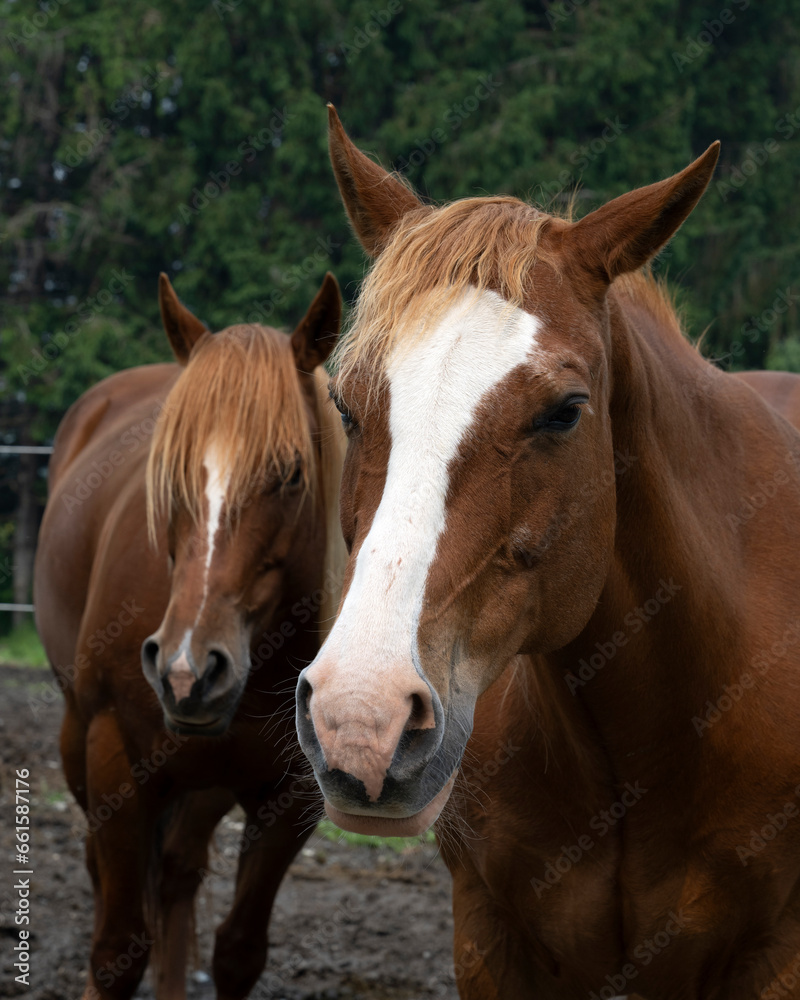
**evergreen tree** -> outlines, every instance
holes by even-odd
[[[156,280],[166,269],[186,303],[214,329],[245,319],[290,328],[302,314],[326,269],[333,269],[351,299],[364,271],[363,255],[349,232],[327,159],[324,104],[333,101],[355,140],[436,200],[503,191],[561,209],[573,198],[579,215],[627,189],[676,172],[717,137],[723,142],[720,164],[708,194],[656,266],[678,285],[691,336],[708,329],[704,349],[731,367],[785,366],[800,371],[796,267],[800,213],[795,196],[800,148],[800,40],[794,0],[704,2],[596,0],[394,0],[287,3],[219,0],[153,6],[148,1],[106,6],[94,0],[0,0],[0,73],[6,84],[0,145],[0,283],[4,290],[0,343],[0,411],[6,443],[49,441],[66,407],[94,382],[120,368],[170,357],[158,320]],[[30,512],[18,510],[20,496],[42,502],[43,482],[24,461],[0,460],[0,546],[9,546],[8,522],[30,523]],[[0,595],[10,596],[10,577],[1,571],[9,551],[0,551]]]

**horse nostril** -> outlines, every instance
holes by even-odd
[[[154,638],[150,638],[144,641],[142,648],[142,659],[144,667],[149,668],[154,671],[157,669],[157,662],[160,649],[159,643]]]
[[[409,696],[410,710],[404,728],[404,732],[436,729],[436,715],[431,694],[426,690],[413,691]]]
[[[305,677],[301,677],[298,683],[296,694],[297,707],[304,718],[310,719],[310,701],[313,689],[310,683]]]
[[[230,665],[229,657],[220,650],[212,649],[207,654],[205,669],[203,678],[204,688],[208,692],[225,673]]]
[[[421,696],[418,694],[411,695],[412,707],[406,726],[407,729],[414,729],[421,728],[421,724],[425,718],[426,714],[426,707]]]

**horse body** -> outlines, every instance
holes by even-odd
[[[800,427],[800,377],[792,373],[777,371],[760,370],[737,373],[737,377],[749,385],[764,398],[795,427]]]
[[[331,601],[336,601],[335,560],[323,563],[329,539],[325,512],[333,500],[319,481],[309,496],[301,485],[282,485],[268,466],[256,469],[243,492],[226,497],[216,532],[207,507],[195,523],[175,493],[165,513],[154,512],[155,540],[148,538],[146,471],[154,430],[165,425],[196,434],[199,420],[174,402],[181,383],[202,408],[208,392],[197,375],[204,360],[219,371],[220,389],[247,403],[248,388],[228,351],[232,339],[252,352],[251,338],[265,342],[293,384],[285,388],[309,426],[308,476],[336,475],[339,444],[315,368],[330,348],[314,338],[336,339],[339,311],[338,289],[330,278],[294,338],[262,328],[232,328],[212,337],[174,300],[181,323],[169,331],[180,365],[154,365],[118,373],[87,392],[66,415],[55,442],[49,498],[37,554],[35,597],[38,627],[67,703],[60,744],[67,781],[88,819],[87,862],[95,887],[95,928],[86,997],[123,999],[132,995],[152,952],[157,959],[157,995],[165,1000],[184,997],[194,894],[208,865],[208,843],[217,822],[237,800],[246,813],[233,910],[217,932],[213,973],[219,997],[246,997],[266,961],[268,915],[282,875],[310,831],[308,791],[295,781],[283,743],[291,734],[282,687],[316,651]],[[190,607],[196,657],[208,646],[214,676],[193,662],[191,688],[177,689],[172,625],[185,631],[184,605]],[[223,688],[224,724],[206,725],[204,708]],[[218,429],[235,465],[237,440]],[[150,659],[142,651],[156,633],[162,646]],[[216,648],[230,652],[230,662],[221,671]],[[279,406],[279,397],[260,401],[262,406]],[[269,433],[261,420],[252,435]],[[220,683],[229,674],[237,685]]]
[[[63,553],[36,582],[38,595],[50,590],[48,619],[42,622],[55,661],[65,665],[71,663],[75,653],[81,620],[88,596],[90,578],[103,527],[102,513],[118,498],[119,481],[143,479],[150,436],[143,429],[138,436],[133,432],[147,422],[151,433],[157,413],[179,370],[177,365],[157,365],[117,373],[90,389],[70,409],[59,427],[49,468],[48,483],[51,496],[58,488],[65,498],[59,505],[49,505],[45,517],[63,537]],[[124,459],[122,472],[107,458],[112,449]],[[76,509],[87,516],[71,516]],[[124,445],[118,438],[128,432]],[[101,472],[92,462],[99,462]]]
[[[650,386],[632,399],[630,370],[614,373],[630,417],[616,424],[618,521],[613,561],[595,613],[577,640],[555,653],[518,662],[478,700],[469,751],[439,826],[443,852],[453,874],[457,963],[463,970],[462,997],[571,997],[634,992],[645,997],[750,998],[800,961],[800,829],[790,825],[800,811],[796,738],[797,706],[785,693],[793,687],[797,663],[769,651],[777,643],[798,644],[800,620],[793,597],[800,582],[798,567],[780,556],[800,517],[799,435],[734,376],[709,370],[698,355],[639,309],[620,312],[613,354],[647,366]],[[759,516],[743,504],[760,493],[772,516]],[[774,843],[758,837],[776,819],[783,827]],[[706,395],[685,394],[700,375]],[[653,399],[658,399],[657,424],[646,418]],[[773,380],[756,378],[766,396]],[[770,498],[762,490],[770,482],[778,487]]]
[[[798,720],[800,463],[793,380],[728,376],[705,362],[683,337],[673,310],[655,283],[637,272],[687,217],[712,175],[715,147],[677,176],[623,196],[573,225],[507,198],[468,199],[434,210],[356,150],[331,112],[331,156],[345,205],[361,243],[378,260],[364,285],[332,388],[350,436],[341,497],[343,530],[351,551],[341,612],[328,640],[298,682],[298,732],[333,817],[351,830],[412,832],[441,815],[437,831],[454,880],[455,962],[463,1000],[640,996],[653,1000],[800,997],[800,767]],[[784,417],[758,394],[775,399]]]

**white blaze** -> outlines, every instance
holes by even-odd
[[[222,528],[222,510],[230,476],[230,469],[223,475],[221,471],[222,465],[217,444],[210,444],[204,457],[203,466],[206,472],[205,492],[206,496],[206,550],[204,568],[203,595],[192,630],[197,626],[208,596],[209,574],[214,552],[216,536]]]
[[[320,654],[335,655],[338,670],[377,673],[400,658],[408,662],[416,650],[416,630],[428,573],[445,527],[445,505],[449,482],[449,466],[472,425],[480,404],[512,370],[529,359],[536,348],[537,318],[510,305],[494,292],[472,290],[457,300],[435,329],[415,346],[396,351],[388,360],[391,448],[384,491],[369,532],[358,553],[353,578],[341,612]]]

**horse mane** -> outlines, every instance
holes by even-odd
[[[318,495],[324,506],[326,533],[326,547],[324,567],[323,599],[320,610],[321,642],[325,639],[333,625],[338,611],[344,572],[349,557],[340,524],[340,489],[342,468],[347,445],[340,414],[332,401],[329,390],[329,376],[323,367],[317,367],[314,373],[315,397],[318,424],[320,436],[320,458],[317,477]]]
[[[541,249],[538,238],[555,218],[511,196],[464,198],[438,208],[425,207],[409,212],[401,219],[390,242],[366,277],[353,312],[349,331],[335,351],[334,364],[340,373],[347,374],[364,362],[377,366],[399,343],[412,344],[430,330],[448,307],[468,289],[490,289],[501,295],[512,307],[522,305],[531,286],[536,263],[544,259],[552,266],[558,266],[554,257]]]
[[[535,264],[545,256],[538,243],[541,232],[553,222],[553,217],[514,197],[464,198],[438,208],[424,207],[404,214],[386,247],[365,279],[351,318],[350,329],[335,351],[334,364],[343,375],[365,363],[376,367],[401,342],[410,345],[430,331],[447,308],[468,289],[496,291],[512,306],[521,306],[531,285]],[[556,261],[548,254],[547,262],[556,267]]]
[[[676,302],[674,293],[663,278],[656,275],[647,267],[639,271],[621,275],[614,281],[611,287],[621,298],[626,298],[648,310],[663,326],[671,328],[682,340],[686,340],[679,308]]]
[[[523,307],[534,284],[535,267],[540,261],[557,270],[559,263],[555,255],[545,249],[540,238],[549,226],[571,220],[573,204],[568,205],[563,215],[549,214],[514,197],[467,198],[436,208],[425,206],[403,216],[388,244],[365,279],[346,334],[334,353],[334,366],[344,376],[363,366],[380,370],[385,359],[399,344],[412,346],[435,327],[435,322],[454,301],[470,289],[479,292],[491,288],[513,307]],[[663,283],[645,271],[618,277],[611,287],[646,307],[669,326],[681,330],[675,307]]]
[[[201,520],[204,500],[203,460],[210,445],[220,441],[221,475],[228,476],[225,501],[231,528],[231,514],[271,477],[288,478],[300,460],[306,492],[313,503],[322,503],[326,524],[325,592],[330,607],[322,607],[321,620],[325,623],[335,615],[346,554],[338,519],[338,489],[345,442],[340,419],[327,394],[327,376],[321,368],[315,372],[315,402],[320,441],[313,441],[295,361],[287,335],[259,324],[242,324],[202,338],[169,394],[155,426],[146,472],[148,529],[155,540],[157,516],[167,514],[176,500],[184,505],[196,524]]]

